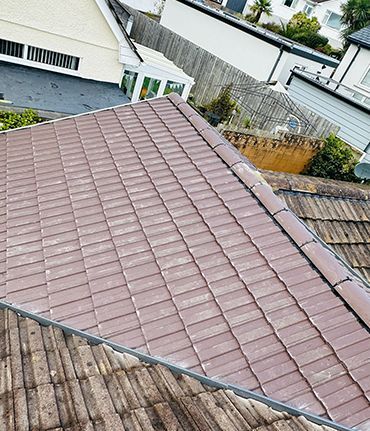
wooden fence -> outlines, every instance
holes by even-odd
[[[125,6],[127,10],[133,17],[133,25],[130,36],[138,43],[162,53],[175,64],[196,80],[192,92],[197,104],[206,104],[216,97],[222,87],[232,83],[238,87],[251,88],[258,86],[258,91],[251,92],[247,90],[237,99],[243,107],[240,113],[235,119],[234,124],[241,125],[246,117],[250,118],[254,128],[272,132],[278,123],[286,123],[291,116],[297,117],[301,125],[300,132],[319,137],[327,137],[332,131],[336,132],[338,128],[327,120],[301,106],[297,106],[284,95],[275,91],[221,59],[161,25],[135,9]],[[305,126],[307,119],[309,126]]]

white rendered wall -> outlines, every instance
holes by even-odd
[[[166,4],[161,19],[161,24],[194,43],[255,78],[261,80],[267,79],[279,53],[279,48],[269,44],[261,40],[241,31],[226,23],[220,21],[175,0],[166,0]]]
[[[332,78],[338,81],[342,79],[341,83],[355,90],[368,95],[370,98],[370,88],[360,84],[365,74],[370,67],[370,50],[360,46],[359,52],[357,45],[351,44],[349,48]],[[353,58],[355,58],[347,73],[345,75],[343,79],[342,78],[344,74],[351,62]],[[358,50],[358,54],[356,54]]]
[[[166,5],[161,18],[161,24],[166,27],[215,55],[258,80],[263,81],[268,79],[280,52],[279,47],[273,45],[204,13],[174,0],[166,0]],[[290,69],[296,64],[306,66],[308,70],[315,73],[322,68],[320,63],[284,51],[277,67],[272,77],[273,80],[278,80],[284,85],[290,76]],[[333,69],[327,66],[325,73],[329,75]]]
[[[78,72],[60,68],[54,68],[63,73],[70,73],[85,78],[118,83],[122,72],[122,66],[119,62],[119,43],[110,28],[94,0],[65,0],[61,1],[35,0],[27,0],[27,8],[23,0],[1,0],[0,17],[0,38],[38,47],[74,56],[81,58]],[[25,62],[33,67],[46,68],[41,63],[33,62]],[[8,57],[11,62],[12,57]]]

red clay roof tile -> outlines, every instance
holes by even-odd
[[[0,286],[1,297],[70,324],[135,348],[139,347],[199,371],[264,393],[316,413],[341,419],[347,425],[360,427],[370,422],[368,349],[370,337],[355,313],[369,325],[368,299],[363,297],[359,281],[319,242],[313,242],[311,234],[285,207],[250,164],[175,94],[168,97],[84,115],[0,134],[0,142],[7,150],[6,170],[0,172],[0,184],[6,187],[6,195],[0,195],[8,220],[0,219],[7,243],[0,241],[0,263],[5,262],[5,280]]]

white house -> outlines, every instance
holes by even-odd
[[[351,44],[340,64],[333,74],[331,78],[301,70],[294,70],[289,81],[288,93],[292,100],[305,106],[340,127],[338,135],[349,144],[363,153],[364,159],[370,161],[370,26],[352,34],[348,39]]]
[[[369,26],[354,33],[348,37],[350,45],[344,57],[332,77],[335,80],[341,85],[338,87],[337,91],[341,91],[344,86],[349,87],[354,98],[367,104],[370,106],[370,26]]]
[[[295,66],[302,66],[313,72],[320,72],[328,76],[340,62],[333,58],[282,37],[274,33],[210,7],[191,0],[166,0],[166,4],[161,17],[161,24],[176,33],[215,55],[256,79],[262,81],[278,81],[285,86],[290,74],[290,70]]]
[[[342,46],[341,31],[342,28],[341,19],[342,14],[341,9],[341,4],[345,3],[345,0],[271,0],[272,7],[273,11],[271,17],[263,14],[261,18],[261,22],[267,22],[286,23],[298,12],[304,12],[309,17],[316,17],[321,26],[320,33],[329,39],[329,43],[335,48],[339,48]],[[245,14],[250,12],[249,8],[254,2],[254,0],[223,0],[223,6],[233,9],[237,4],[237,11]],[[240,11],[240,6],[243,9]]]
[[[0,60],[92,80],[117,84],[122,87],[127,96],[133,101],[145,98],[159,96],[175,90],[186,99],[194,82],[192,78],[188,76],[161,55],[133,43],[111,8],[109,1],[103,0],[28,0],[26,8],[23,0],[2,0],[0,11]],[[131,75],[130,88],[126,86]]]

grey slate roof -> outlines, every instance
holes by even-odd
[[[333,428],[314,424],[302,416],[293,416],[288,413],[275,411],[268,405],[253,399],[242,398],[230,390],[205,385],[195,378],[184,374],[175,374],[167,367],[159,364],[142,362],[134,356],[116,351],[106,344],[92,345],[85,337],[69,334],[54,325],[42,326],[35,320],[23,317],[6,308],[0,310],[0,429],[8,431],[34,430],[65,431],[158,431],[162,430],[193,431],[239,431],[244,430],[329,431]]]
[[[95,81],[25,66],[4,62],[0,62],[0,92],[4,93],[5,99],[10,101],[16,106],[47,111],[51,111],[68,114],[77,114],[117,105],[121,105],[129,102],[129,100],[116,83],[110,83]]]
[[[365,27],[358,31],[351,34],[348,38],[349,42],[356,43],[367,48],[370,48],[370,25],[366,27]]]

